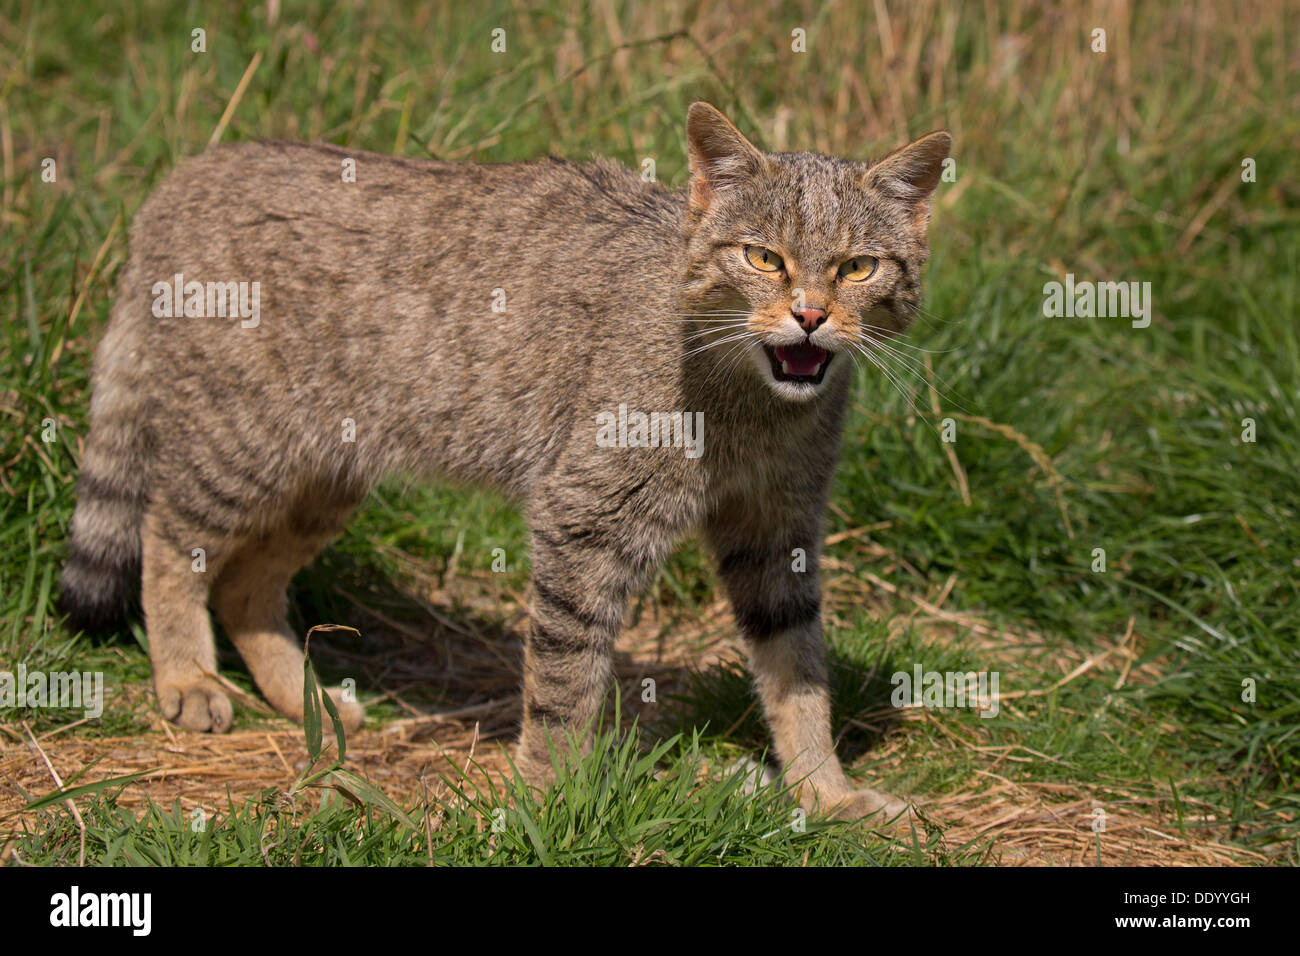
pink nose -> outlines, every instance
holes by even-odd
[[[793,314],[803,329],[810,334],[822,325],[827,317],[827,312],[824,308],[816,307],[806,307],[799,309],[792,309]]]

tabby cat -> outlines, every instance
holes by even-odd
[[[219,146],[181,164],[138,211],[110,324],[94,361],[93,399],[61,592],[72,625],[93,629],[121,614],[139,585],[158,700],[163,716],[190,730],[220,732],[232,727],[232,702],[219,684],[209,603],[268,701],[284,715],[302,718],[303,651],[286,621],[286,585],[336,535],[380,476],[395,472],[481,482],[523,503],[531,532],[532,570],[518,766],[533,783],[549,783],[548,730],[587,728],[612,683],[612,650],[629,604],[682,536],[700,530],[716,556],[787,779],[800,781],[800,803],[848,818],[905,808],[883,793],[851,786],[834,753],[817,571],[824,516],[850,393],[855,349],[902,331],[918,308],[930,202],[952,140],[936,131],[873,164],[756,149],[715,107],[697,101],[687,115],[690,185],[670,190],[607,160],[480,165],[395,158],[331,146],[272,141]],[[364,710],[333,689],[346,727],[360,726]]]

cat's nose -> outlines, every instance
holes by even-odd
[[[823,307],[806,307],[792,310],[792,313],[806,333],[810,334],[822,325],[827,317],[827,312]]]

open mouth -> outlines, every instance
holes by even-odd
[[[793,346],[762,346],[769,359],[774,377],[779,381],[813,384],[820,384],[834,354],[807,342]]]

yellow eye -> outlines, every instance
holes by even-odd
[[[875,273],[878,262],[874,257],[862,255],[848,260],[839,267],[838,278],[856,282],[863,281],[869,278]]]
[[[744,247],[744,255],[749,264],[761,272],[773,273],[781,270],[784,266],[782,258],[775,253],[763,247],[748,245]]]

